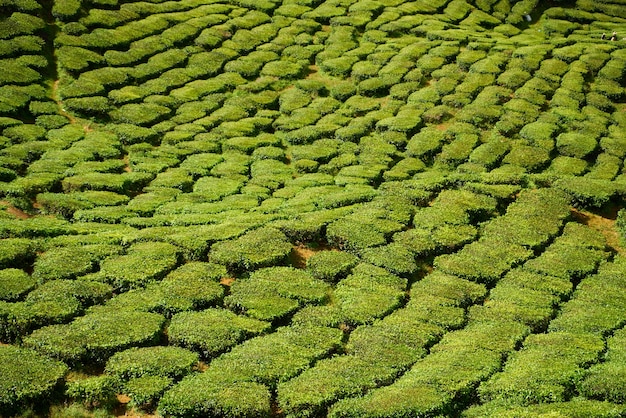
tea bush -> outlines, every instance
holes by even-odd
[[[168,330],[168,338],[172,344],[190,349],[201,354],[203,358],[208,359],[216,357],[220,354],[229,350],[236,345],[247,339],[269,331],[270,324],[264,321],[237,315],[225,309],[208,309],[200,312],[185,312],[177,314],[173,317]]]
[[[262,228],[257,230],[249,232],[241,237],[233,240],[219,242],[213,245],[211,251],[211,260],[219,264],[223,264],[230,268],[238,270],[253,270],[261,267],[265,267],[278,264],[285,261],[292,249],[284,234],[277,230],[272,228]]]
[[[92,362],[102,364],[115,353],[131,347],[155,344],[161,337],[165,318],[159,314],[127,311],[108,312],[96,310],[67,324],[48,326],[37,330],[23,340],[25,346],[29,347],[49,356],[60,359],[72,365],[88,364]]]
[[[319,304],[325,302],[330,288],[327,284],[316,279],[307,272],[298,270],[291,267],[273,267],[258,270],[252,273],[248,279],[237,280],[231,287],[230,295],[225,298],[225,305],[231,309],[240,310],[248,315],[261,320],[271,321],[282,318],[291,313],[300,306],[306,304]]]
[[[337,282],[346,276],[357,263],[358,262],[358,258],[352,254],[340,251],[322,251],[311,256],[307,261],[306,268],[315,278],[332,282]]]
[[[101,268],[99,275],[103,280],[110,283],[117,289],[125,289],[143,287],[149,283],[155,281],[160,280],[169,272],[177,266],[179,257],[179,249],[171,244],[155,242],[147,242],[145,243],[138,243],[131,246],[125,255],[110,257],[102,261],[100,266]]]
[[[54,360],[28,349],[11,346],[2,346],[0,350],[3,380],[0,384],[0,407],[3,413],[11,414],[16,412],[20,409],[41,401],[50,396],[68,371],[67,366],[61,362]]]
[[[95,376],[73,381],[67,383],[66,395],[73,399],[82,402],[86,407],[109,406],[114,403],[115,395],[114,381],[108,376],[104,375],[102,376]]]
[[[0,300],[12,302],[22,299],[26,294],[35,288],[37,281],[24,271],[19,269],[11,268],[8,268],[0,270]]]
[[[131,348],[127,350],[118,352],[108,359],[105,370],[106,373],[122,381],[127,381],[131,379],[146,376],[156,376],[167,377],[178,380],[191,372],[198,360],[197,354],[182,348],[166,346],[155,346],[153,347]]]

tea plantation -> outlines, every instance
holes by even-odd
[[[626,115],[626,0],[0,0],[0,416],[28,418],[147,416],[193,418],[626,417]]]

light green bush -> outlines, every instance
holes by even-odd
[[[252,270],[261,267],[265,267],[278,264],[284,262],[292,250],[292,246],[287,240],[284,234],[277,230],[272,228],[264,228],[252,231],[236,239],[217,243],[212,246],[209,256],[209,259],[219,264],[223,264],[232,269],[239,270]]]
[[[292,267],[272,267],[258,270],[252,273],[248,279],[241,279],[232,284],[230,295],[225,298],[225,305],[231,309],[240,310],[248,315],[258,319],[270,321],[283,318],[299,307],[308,304],[319,304],[325,302],[330,288],[327,284],[315,278],[308,272],[298,270]]]
[[[36,280],[26,273],[25,271],[13,268],[9,268],[0,270],[0,300],[11,302],[16,301],[24,297],[29,292],[35,288],[36,284]]]
[[[165,318],[158,314],[126,311],[108,312],[104,311],[100,312],[94,312],[79,318],[68,324],[50,326],[39,329],[24,339],[25,345],[49,356],[61,359],[71,364],[79,365],[94,362],[102,364],[116,352],[135,346],[150,345],[156,343],[162,335],[162,329]]]
[[[170,244],[159,242],[147,242],[135,244],[129,248],[126,255],[115,256],[107,258],[100,263],[100,276],[106,281],[113,285],[117,289],[124,289],[142,287],[153,281],[161,280],[169,272],[177,266],[180,250],[176,247]]]
[[[204,359],[211,359],[228,350],[246,339],[259,335],[268,331],[270,326],[268,322],[237,315],[225,309],[208,309],[200,312],[185,312],[174,315],[168,330],[168,336],[171,343],[175,345],[185,347],[201,354]]]

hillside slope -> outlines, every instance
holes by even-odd
[[[175,417],[452,417],[519,416],[616,417],[624,415],[624,326],[626,322],[626,263],[623,255],[626,136],[626,1],[400,0],[65,0],[61,1],[7,0],[0,5],[0,358],[0,416],[106,416],[133,412]]]

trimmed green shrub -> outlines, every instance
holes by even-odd
[[[121,351],[109,358],[106,364],[105,372],[122,381],[127,381],[131,379],[146,376],[157,376],[166,377],[177,380],[180,379],[191,372],[198,361],[198,355],[190,351],[183,348],[168,346],[141,347],[140,348],[134,347],[127,350]]]
[[[64,192],[93,190],[106,191],[110,191],[123,194],[135,190],[140,189],[152,180],[154,176],[150,173],[132,172],[119,174],[107,173],[100,173],[95,172],[71,176],[66,178],[61,182]]]
[[[209,255],[209,259],[219,264],[223,264],[232,269],[239,270],[253,270],[262,267],[272,266],[286,261],[292,249],[291,245],[287,240],[284,234],[277,230],[272,228],[262,228],[250,232],[237,239],[215,243],[212,247]]]
[[[210,369],[203,373],[189,377],[165,393],[159,405],[160,413],[173,416],[198,417],[220,413],[226,416],[262,416],[269,415],[270,407],[270,398],[269,391],[265,384],[274,385],[287,380],[309,367],[312,362],[327,355],[341,344],[341,330],[318,327],[283,327],[274,333],[249,340],[213,361]],[[251,357],[255,358],[255,365],[248,362]],[[237,403],[234,405],[232,396],[236,397]]]
[[[176,247],[170,244],[157,242],[148,242],[144,243],[138,243],[131,246],[125,255],[116,256],[105,259],[100,263],[101,269],[99,274],[103,280],[111,284],[117,289],[124,289],[142,287],[153,281],[161,280],[166,274],[177,266],[180,250]]]
[[[336,302],[348,324],[356,325],[368,323],[372,323],[375,319],[383,317],[399,307],[404,299],[404,293],[407,284],[406,280],[392,274],[381,268],[368,264],[363,263],[354,268],[352,274],[337,284],[334,295]]]
[[[102,406],[109,406],[113,404],[115,399],[115,389],[113,379],[109,376],[104,375],[102,376],[95,376],[73,381],[67,383],[66,395],[75,400],[81,402],[86,406],[92,408]]]
[[[35,248],[31,240],[24,238],[7,238],[0,240],[0,267],[5,268],[14,267],[19,268],[24,266],[34,259],[35,253]],[[1,234],[6,237],[7,233]]]
[[[575,334],[563,332],[553,332],[545,334],[531,335],[526,338],[523,349],[515,353],[508,361],[503,371],[494,375],[486,382],[481,385],[478,390],[483,401],[499,399],[518,405],[547,402],[563,402],[568,395],[569,388],[573,386],[576,378],[586,364],[597,361],[598,357],[604,346],[601,338],[588,334]]]
[[[471,407],[463,412],[463,417],[472,418],[491,416],[507,417],[522,416],[560,415],[575,418],[582,418],[590,416],[608,418],[619,417],[623,412],[622,405],[594,400],[578,399],[579,398],[564,402],[554,402],[525,406],[514,406],[497,402],[489,402],[483,405]]]
[[[144,103],[140,104],[127,104],[122,106],[118,109],[111,111],[110,115],[113,120],[118,123],[128,123],[142,126],[155,124],[171,113],[171,110],[167,107],[156,104],[148,103]]]
[[[447,273],[483,283],[491,284],[497,282],[502,275],[511,268],[529,258],[533,253],[523,246],[515,244],[506,244],[496,241],[483,240],[471,243],[455,254],[439,256],[435,260],[435,266]]]
[[[0,300],[11,302],[22,299],[27,293],[34,289],[37,283],[36,279],[27,274],[25,271],[13,268],[9,268],[0,270]]]
[[[129,405],[141,408],[150,408],[158,401],[166,390],[171,386],[173,382],[171,378],[164,376],[158,376],[147,375],[139,377],[133,378],[124,383],[124,393],[128,395],[131,399]]]
[[[0,410],[4,414],[13,414],[22,408],[32,404],[42,402],[50,397],[56,386],[61,382],[67,371],[67,366],[61,362],[53,360],[28,349],[11,346],[0,346],[0,366],[3,378],[0,382]]]
[[[349,220],[345,219],[336,221],[327,226],[326,237],[330,245],[352,252],[358,252],[366,248],[381,245],[387,242],[385,234],[377,230],[375,226],[368,224],[363,224],[355,220]]]
[[[406,247],[397,243],[392,243],[387,245],[372,248],[368,248],[362,251],[362,256],[363,260],[377,266],[385,268],[395,274],[403,276],[410,275],[416,272],[418,267],[416,263],[414,254]]]
[[[71,305],[77,302],[83,307],[102,303],[107,299],[111,297],[111,287],[103,283],[89,280],[53,280],[38,287],[27,295],[26,302],[33,304],[40,302],[57,302],[60,304]]]
[[[556,146],[558,151],[562,155],[578,158],[584,158],[593,152],[596,148],[598,144],[595,138],[589,135],[575,132],[567,132],[559,135],[556,140]]]
[[[158,406],[159,413],[165,416],[199,418],[219,414],[227,417],[234,416],[246,417],[261,416],[266,416],[270,414],[270,392],[266,386],[258,383],[252,382],[233,383],[225,385],[215,381],[209,380],[205,374],[200,374],[184,379],[181,383],[166,391]]]
[[[57,358],[74,365],[94,363],[102,364],[116,352],[135,346],[150,345],[155,343],[162,337],[162,329],[165,318],[159,314],[127,311],[95,311],[85,316],[77,318],[69,324],[48,326],[37,330],[23,340],[25,345],[47,355]]]
[[[340,251],[321,251],[311,256],[307,261],[306,268],[315,278],[331,282],[337,282],[346,276],[357,263],[358,259],[357,257],[349,253]]]
[[[407,156],[424,157],[432,157],[440,150],[446,140],[445,133],[434,128],[426,127],[412,137],[407,144],[406,149]]]
[[[225,298],[225,305],[231,309],[240,310],[253,317],[263,320],[271,321],[285,317],[304,304],[319,304],[326,301],[330,288],[327,284],[313,277],[310,273],[290,267],[271,267],[258,270],[252,273],[248,279],[241,279],[234,282],[231,287],[231,294]]]
[[[559,179],[554,182],[553,186],[568,193],[571,197],[573,202],[577,205],[593,207],[601,207],[610,201],[616,192],[615,184],[602,180],[584,177],[568,177]]]
[[[549,151],[542,147],[523,145],[514,145],[508,154],[503,158],[502,162],[506,164],[510,164],[521,167],[530,172],[534,172],[539,171],[547,165],[551,160]]]
[[[185,312],[174,315],[168,329],[168,336],[170,343],[190,349],[201,354],[204,359],[211,359],[228,350],[246,339],[259,335],[268,331],[271,325],[267,322],[237,315],[225,309],[209,309],[199,312]]]
[[[359,394],[364,391],[375,386],[375,381],[393,375],[393,371],[388,368],[380,366],[374,363],[366,362],[355,356],[341,356],[322,360],[313,367],[294,379],[279,385],[279,403],[289,417],[294,416],[308,417],[323,413],[328,406],[342,397]]]

